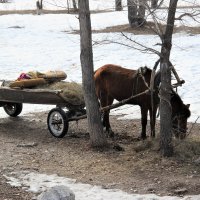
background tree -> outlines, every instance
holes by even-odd
[[[121,11],[122,9],[122,0],[115,0],[115,10],[117,11]]]
[[[153,8],[157,8],[158,2],[158,0],[151,0],[151,7]]]
[[[37,13],[39,16],[42,12],[43,6],[43,0],[37,0],[36,3]]]
[[[0,0],[0,3],[7,3],[9,1],[7,0]]]
[[[95,91],[94,79],[93,60],[92,44],[91,33],[91,23],[90,18],[89,1],[87,0],[80,0],[78,1],[79,9],[79,20],[80,26],[81,48],[81,52],[80,59],[81,57],[82,76],[82,80],[84,93],[84,97],[86,105],[87,116],[90,139],[91,145],[94,147],[102,147],[106,145],[107,144],[105,135],[104,135],[103,131],[103,127],[101,121],[101,116],[99,110],[99,106],[97,97]]]
[[[145,19],[145,6],[146,0],[127,0],[128,12],[128,18],[130,27],[134,28],[135,27],[144,25],[146,20]]]
[[[76,5],[76,0],[72,0],[73,6],[73,8],[75,12],[78,11],[77,4]]]

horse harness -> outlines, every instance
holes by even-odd
[[[144,76],[145,72],[146,74],[147,69],[146,65],[145,67],[141,67],[139,68],[134,76],[135,77],[136,75],[136,80],[135,89],[134,86],[134,80],[133,83],[132,89],[133,87],[132,92],[132,97],[134,94],[134,88],[135,90],[135,94],[136,94],[139,92],[137,91],[138,87],[138,79],[141,77],[143,79],[144,83],[145,84],[147,88],[149,88],[148,84],[145,79]]]

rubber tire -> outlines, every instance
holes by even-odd
[[[13,117],[17,117],[22,111],[23,107],[22,103],[7,103],[7,104],[3,106],[4,110],[9,116]]]
[[[48,114],[47,121],[48,129],[53,136],[57,138],[63,138],[66,134],[68,130],[69,123],[68,122],[66,113],[60,108],[55,108],[51,110]],[[58,117],[57,121],[59,121],[53,125],[52,121],[54,120],[54,117]],[[61,130],[57,130],[59,129],[61,128]]]

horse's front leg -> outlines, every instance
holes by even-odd
[[[147,119],[147,115],[148,109],[146,108],[141,106],[141,120],[142,128],[141,137],[142,139],[146,139],[146,133]]]

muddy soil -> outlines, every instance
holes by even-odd
[[[92,149],[90,146],[86,120],[80,120],[78,123],[70,121],[68,133],[64,138],[58,139],[52,136],[48,131],[46,122],[47,114],[43,112],[14,118],[9,117],[0,120],[0,184],[0,194],[3,199],[14,199],[18,200],[25,199],[30,199],[34,195],[24,191],[20,188],[12,187],[6,183],[6,178],[2,175],[7,175],[11,172],[24,170],[35,171],[40,173],[55,174],[75,179],[83,183],[87,183],[95,185],[100,185],[106,188],[118,188],[130,193],[154,193],[162,195],[173,195],[200,194],[200,166],[196,161],[200,156],[200,138],[199,134],[200,124],[195,124],[189,136],[183,141],[174,139],[175,153],[172,158],[164,158],[160,156],[159,149],[159,136],[153,140],[149,137],[146,141],[137,140],[141,129],[140,120],[118,120],[113,115],[111,118],[111,125],[115,133],[114,139],[108,138],[109,147],[104,149]],[[157,132],[159,132],[159,123],[157,126]]]

